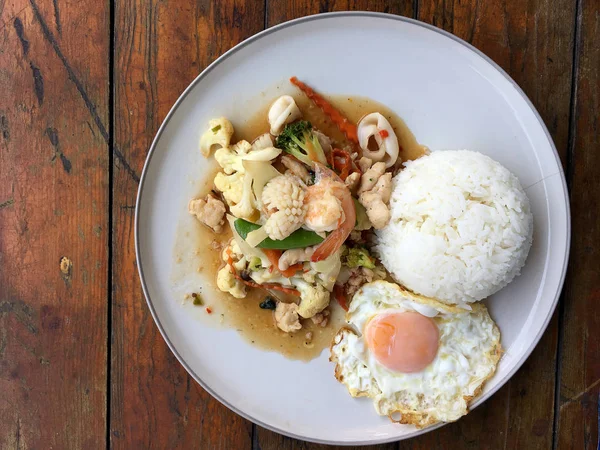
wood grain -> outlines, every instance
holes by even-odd
[[[371,11],[382,12],[410,17],[414,17],[414,6],[412,0],[401,0],[397,1],[381,0],[321,0],[317,2],[309,0],[288,0],[284,1],[276,0],[267,0],[267,8],[266,12],[267,22],[267,26],[270,27],[289,20],[313,14],[337,11]]]
[[[560,384],[558,411],[558,449],[597,449],[599,444],[600,346],[600,271],[598,264],[600,257],[600,226],[597,213],[600,209],[600,179],[597,172],[600,161],[598,150],[598,137],[600,133],[600,2],[584,0],[579,5],[576,68],[576,86],[572,121],[573,125],[569,176],[571,191],[572,225],[572,241],[570,267],[566,282],[562,334]]]
[[[109,7],[107,2],[80,0],[78,8],[67,8],[66,1],[44,2],[20,0],[0,3],[0,449],[47,448],[68,449],[102,447],[106,441],[107,360],[108,136],[103,134],[108,120]]]
[[[113,189],[113,270],[110,435],[113,448],[205,448],[242,449],[251,447],[252,425],[214,400],[190,378],[165,344],[148,311],[139,283],[134,248],[133,214],[139,177],[150,144],[162,120],[185,87],[213,60],[238,42],[261,30],[264,25],[264,4],[248,0],[182,2],[132,1],[115,3],[115,110],[114,114],[115,148],[114,178]]]
[[[551,133],[564,165],[567,160],[569,126],[575,4],[575,0],[562,0],[551,2],[545,0],[461,1],[442,2],[434,0],[420,0],[418,18],[447,30],[471,43],[494,60],[521,86],[539,111]],[[554,391],[556,376],[556,356],[558,329],[556,313],[538,346],[522,368],[499,392],[461,421],[414,440],[401,448],[426,448],[451,446],[456,449],[495,448],[512,448],[545,449],[553,447]]]

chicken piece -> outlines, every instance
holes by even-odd
[[[284,174],[276,177],[270,180],[265,186],[261,196],[263,207],[269,216],[264,226],[266,233],[271,239],[278,240],[282,240],[298,229],[303,225],[306,213],[306,207],[304,203],[306,186],[298,177],[288,174]]]
[[[380,178],[385,172],[386,168],[385,163],[381,162],[377,162],[362,175],[358,192],[359,195],[363,193],[371,190],[376,184]]]
[[[309,261],[312,256],[314,252],[316,247],[308,247],[304,248],[293,249],[287,250],[280,256],[278,264],[278,269],[282,272],[286,270],[291,266],[299,262]]]
[[[278,328],[287,333],[295,332],[301,329],[302,325],[299,320],[298,309],[298,305],[294,303],[290,303],[278,302],[274,314],[275,321]]]
[[[352,174],[348,175],[348,177],[344,180],[345,184],[352,193],[355,193],[358,186],[361,178],[361,174],[358,172],[353,172]]]
[[[291,174],[296,176],[302,180],[307,185],[310,179],[310,175],[308,171],[304,165],[295,159],[291,157],[287,156],[281,156],[281,163],[288,169]]]
[[[370,158],[366,157],[362,156],[357,163],[358,166],[363,174],[372,166],[373,162]]]
[[[188,210],[190,214],[195,215],[197,219],[217,233],[221,233],[225,222],[224,219],[226,211],[225,205],[219,200],[208,194],[204,200],[200,198],[191,200],[188,205]]]
[[[372,190],[360,194],[359,201],[365,208],[369,220],[375,229],[382,229],[388,224],[391,215],[388,205],[390,199],[392,186],[391,183],[391,173],[387,173],[380,177],[375,186]]]

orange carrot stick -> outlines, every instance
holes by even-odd
[[[296,86],[316,105],[332,120],[351,142],[358,144],[357,129],[356,125],[352,123],[345,117],[329,102],[326,99],[304,83],[300,81],[294,76],[290,78],[290,82]]]

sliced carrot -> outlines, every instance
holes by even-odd
[[[331,153],[332,157],[332,167],[338,172],[341,179],[345,181],[345,180],[351,172],[353,168],[352,159],[350,154],[348,151],[337,148],[334,148]]]
[[[348,311],[348,306],[346,296],[345,297],[343,286],[341,285],[335,284],[334,287],[333,291],[334,297],[336,300],[345,311]]]
[[[345,117],[329,102],[326,99],[304,83],[300,81],[295,76],[290,78],[290,82],[296,86],[317,106],[327,115],[346,136],[351,142],[358,144],[357,129],[356,125],[351,122]]]
[[[272,265],[270,269],[270,273],[273,270],[278,270],[279,264],[279,260],[282,254],[281,250],[263,249],[263,251],[266,255]],[[289,278],[295,275],[297,271],[302,270],[303,264],[299,263],[289,267],[289,268],[283,271],[280,271],[284,277]]]
[[[384,129],[379,131],[380,136],[385,139],[386,138],[389,136],[389,132],[386,130]]]
[[[298,263],[291,266],[287,269],[281,272],[282,274],[285,278],[289,278],[293,276],[299,271],[303,269],[303,265],[302,263]]]
[[[263,251],[269,260],[271,264],[271,266],[269,269],[269,273],[271,273],[275,270],[278,270],[278,265],[279,259],[282,253],[280,250],[264,249],[263,250]]]

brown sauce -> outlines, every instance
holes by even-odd
[[[261,289],[248,288],[246,298],[238,299],[219,291],[216,286],[217,271],[223,266],[220,249],[232,238],[230,230],[218,235],[194,220],[193,229],[182,231],[187,243],[178,242],[180,246],[193,246],[194,250],[191,259],[181,259],[181,251],[175,250],[175,258],[180,269],[196,270],[204,275],[209,283],[201,293],[204,305],[197,307],[202,317],[213,323],[237,330],[244,339],[263,349],[277,352],[291,359],[308,361],[320,355],[330,344],[333,337],[342,324],[344,311],[333,299],[329,307],[331,315],[328,326],[324,327],[315,324],[310,320],[303,320],[303,328],[297,333],[284,333],[275,326],[272,311],[261,309],[259,305],[269,293]],[[385,106],[366,98],[341,96],[331,96],[327,98],[348,118],[356,123],[365,115],[374,112],[379,112],[388,118],[398,138],[402,160],[416,159],[425,153],[426,148],[419,144],[404,122]],[[310,121],[313,125],[342,146],[347,139],[328,118],[302,94],[298,93],[294,97],[303,114],[303,118]],[[269,130],[267,113],[271,102],[267,102],[256,114],[244,123],[234,123],[235,132],[234,141],[244,139],[250,142],[255,138]],[[199,196],[205,195],[213,188],[212,181],[218,169],[213,172],[202,185]],[[307,332],[312,332],[312,339],[306,340]]]

